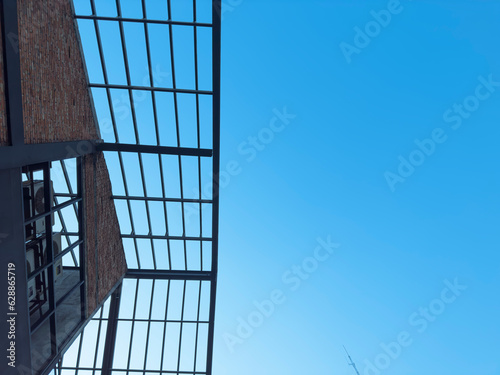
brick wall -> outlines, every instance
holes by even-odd
[[[19,44],[23,98],[23,114],[25,137],[25,143],[40,143],[75,140],[90,140],[99,138],[95,125],[92,106],[86,83],[86,76],[77,33],[72,15],[70,0],[18,0]]]
[[[8,41],[18,47],[20,61],[25,144],[58,142],[78,140],[98,140],[100,136],[95,121],[92,101],[88,90],[85,67],[80,47],[79,37],[72,15],[71,0],[17,0],[18,8],[19,40],[11,38]],[[111,198],[111,185],[107,168],[102,153],[84,157],[84,194],[86,214],[87,272],[87,313],[91,314],[122,278],[126,270],[126,263],[114,203]],[[0,74],[0,146],[8,145],[8,137],[5,114],[4,74]],[[2,52],[0,54],[0,73],[3,73]],[[0,52],[2,47],[0,36]]]
[[[127,269],[122,242],[119,231],[119,225],[114,203],[111,197],[112,193],[108,170],[102,152],[84,157],[84,179],[86,203],[86,221],[85,225],[87,236],[87,287],[88,311],[89,316],[109,293],[111,288],[119,282]]]
[[[23,101],[23,115],[25,138],[26,144],[78,140],[94,140],[100,138],[94,119],[91,101],[86,82],[86,75],[79,42],[79,38],[72,15],[71,0],[17,0],[18,10],[19,39],[7,37],[19,52]],[[4,74],[0,75],[0,145],[8,145],[8,140],[5,113]],[[1,71],[3,73],[3,61],[0,61]]]
[[[3,49],[2,34],[1,21],[0,24],[0,146],[8,145],[8,133],[6,119],[6,115],[5,88],[3,77]]]

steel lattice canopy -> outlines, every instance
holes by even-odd
[[[217,266],[218,226],[218,184],[213,177],[219,169],[220,76],[220,1],[203,0],[183,1],[120,1],[74,0],[75,21],[79,31],[96,115],[103,142],[92,146],[104,152],[109,171],[129,271],[122,284],[92,318],[52,372],[64,374],[121,374],[132,373],[211,374],[212,362]]]

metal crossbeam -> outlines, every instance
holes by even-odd
[[[19,167],[27,165],[37,164],[57,160],[62,160],[82,156],[96,152],[94,141],[84,141],[56,142],[52,143],[30,144],[23,144],[0,147],[0,169]]]
[[[122,234],[121,236],[122,238],[143,239],[161,239],[172,240],[195,241],[213,241],[213,238],[207,237],[185,236],[163,235],[152,235],[126,234]]]
[[[129,269],[125,276],[126,278],[145,279],[173,280],[212,280],[212,272],[198,271],[179,271],[161,270],[139,269]]]
[[[105,84],[91,83],[89,87],[94,88],[120,89],[127,90],[138,90],[156,92],[180,93],[185,94],[189,94],[212,95],[214,92],[207,90],[196,90],[176,88],[159,87],[145,86],[127,85],[111,84]]]
[[[78,197],[57,205],[56,206],[52,206],[44,212],[40,214],[32,216],[23,223],[26,225],[33,223],[41,219],[46,218],[66,207],[82,201],[83,197]],[[50,194],[50,189],[47,189],[48,194]],[[50,195],[48,201],[49,203],[50,201]]]
[[[150,145],[135,144],[113,143],[102,143],[97,146],[97,151],[111,151],[126,152],[145,153],[165,155],[197,156],[204,157],[212,157],[212,150],[208,149],[195,148],[179,147],[158,146]]]
[[[113,199],[122,200],[148,201],[164,202],[187,203],[197,203],[210,204],[214,201],[210,199],[201,199],[183,198],[185,199],[177,198],[150,197],[132,196],[127,196],[113,195],[112,197]]]
[[[168,20],[141,19],[137,18],[117,17],[111,17],[92,15],[76,15],[75,18],[78,19],[82,19],[102,21],[116,21],[138,23],[151,24],[174,25],[183,26],[202,27],[206,27],[211,28],[212,24],[208,23],[192,22],[188,22]]]

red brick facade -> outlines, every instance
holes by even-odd
[[[23,107],[24,136],[26,144],[47,143],[80,140],[98,140],[100,136],[95,120],[92,101],[87,86],[86,72],[80,45],[79,37],[72,14],[71,0],[17,0],[18,8],[19,39],[8,37],[8,42],[19,51]],[[84,158],[84,186],[87,265],[87,314],[92,314],[98,306],[122,278],[126,270],[126,264],[116,211],[111,195],[111,185],[107,168],[101,152]],[[9,141],[6,120],[6,110],[2,46],[0,33],[0,146],[7,146]]]
[[[9,44],[19,52],[23,101],[23,115],[25,138],[26,144],[78,140],[92,140],[100,138],[95,126],[92,105],[86,83],[86,75],[77,31],[73,20],[70,0],[18,0],[18,14],[19,38],[12,36],[5,36]],[[8,137],[5,110],[5,98],[3,54],[0,53],[0,140],[0,145],[8,145]],[[0,52],[4,47],[0,40]]]
[[[19,44],[23,101],[25,143],[42,143],[75,140],[90,140],[99,138],[94,121],[92,105],[86,83],[86,75],[77,32],[72,15],[71,0],[18,0]]]
[[[84,157],[84,174],[86,221],[85,226],[87,234],[87,283],[88,311],[90,315],[109,293],[111,287],[119,281],[127,270],[122,241],[120,236],[118,220],[113,201],[111,197],[112,193],[108,171],[102,152]]]

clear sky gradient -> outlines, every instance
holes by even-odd
[[[220,253],[214,375],[323,374],[352,375],[341,346],[347,346],[361,374],[414,375],[499,375],[500,329],[500,256],[498,251],[499,197],[498,149],[500,106],[500,56],[498,47],[500,4],[492,1],[351,1],[246,0],[226,2],[222,25],[222,82],[221,167],[234,174],[221,189]],[[339,247],[299,284],[291,279],[292,267],[314,255],[318,237],[326,239],[329,234]],[[254,301],[269,300],[274,289],[283,293],[270,316],[260,320]],[[256,328],[242,339],[236,331],[249,316]],[[291,118],[271,122],[285,108]],[[405,346],[400,351],[392,344],[400,335]],[[374,26],[372,10],[385,26]],[[355,27],[373,36],[358,36]],[[314,270],[314,263],[309,258],[304,266]],[[446,287],[456,279],[460,289]],[[383,343],[395,358],[384,355]],[[379,369],[368,371],[367,360]],[[417,166],[408,165],[410,156]]]
[[[498,230],[500,215],[498,152],[500,113],[500,2],[483,0],[455,1],[223,0],[222,43],[220,241],[214,363],[214,375],[355,375],[347,364],[342,345],[346,346],[362,375],[500,375],[500,260]],[[126,84],[117,26],[100,23],[111,83]],[[141,26],[126,27],[133,84],[149,86]],[[170,86],[167,41],[160,32],[151,35],[155,86]],[[185,62],[176,66],[178,88],[193,88],[192,61],[188,48],[193,36],[176,31],[174,37]],[[124,94],[113,90],[121,143],[135,143],[130,114],[122,104]],[[136,100],[142,143],[155,144],[149,97]],[[114,143],[104,90],[93,91],[103,139]],[[91,82],[102,82],[94,37],[82,37]],[[164,103],[158,109],[166,146],[176,146],[171,110]],[[200,50],[200,89],[210,89],[210,48]],[[210,147],[210,101],[201,102],[202,147]],[[172,0],[174,16],[189,20],[190,1]],[[121,0],[124,16],[140,17],[139,1]],[[185,123],[194,125],[192,103],[179,97],[180,116],[187,116]],[[161,1],[147,1],[151,15],[167,17]],[[201,22],[210,20],[210,1],[199,1]],[[99,15],[116,15],[109,2],[99,2]],[[196,147],[196,137],[181,133],[181,146]],[[90,21],[80,21],[81,35],[91,35],[94,26]],[[89,14],[88,1],[77,0],[77,13]],[[111,179],[117,179],[117,164],[109,158]],[[142,194],[138,181],[129,185],[132,195]],[[158,184],[151,184],[149,194],[160,194]],[[200,31],[199,38],[209,41],[211,36]],[[114,194],[123,194],[118,184],[113,185]],[[138,173],[127,159],[127,171]],[[139,232],[145,221],[137,214]],[[117,203],[119,218],[127,217]]]

